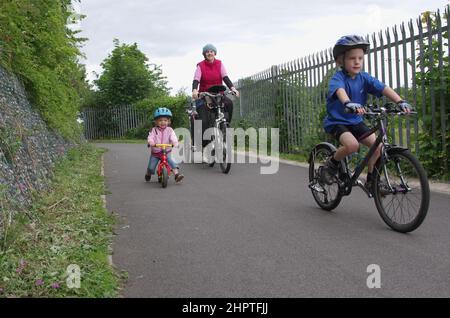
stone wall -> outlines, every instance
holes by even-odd
[[[33,190],[38,192],[45,189],[52,174],[52,170],[57,159],[66,153],[73,143],[68,142],[58,134],[48,129],[38,112],[32,109],[23,86],[17,77],[0,67],[0,210],[0,225],[4,225],[7,218],[10,219],[11,215],[6,216],[5,201],[9,204],[13,211],[24,211],[31,203],[31,194]]]

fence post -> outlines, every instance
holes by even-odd
[[[441,127],[442,149],[445,154],[446,151],[446,118],[445,114],[446,108],[446,104],[444,95],[445,81],[444,75],[443,54],[443,41],[441,23],[441,19],[439,9],[436,15],[436,21],[438,36],[438,56],[439,60],[438,63],[440,82],[439,96]],[[444,158],[444,168],[445,174],[447,174],[448,168],[448,162],[447,158]]]
[[[278,67],[274,64],[271,68],[271,78],[272,94],[271,98],[272,100],[272,104],[275,109],[275,117],[278,119],[275,121],[275,125],[277,125],[278,127],[280,116],[280,109],[279,109],[277,104],[278,94]]]
[[[436,126],[435,117],[436,110],[435,87],[435,82],[433,76],[430,76],[430,91],[431,105],[432,127],[432,135],[433,139],[436,139]],[[429,57],[428,55],[430,65],[434,65],[433,43],[432,42],[433,38],[432,31],[432,26],[431,15],[428,15],[426,18],[427,31],[428,35],[428,45]]]

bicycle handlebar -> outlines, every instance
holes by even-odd
[[[155,147],[158,147],[164,149],[168,147],[173,147],[173,145],[171,144],[155,144]]]
[[[361,115],[376,116],[380,116],[389,114],[394,115],[402,116],[403,115],[414,115],[419,113],[415,111],[405,112],[403,111],[399,111],[397,105],[391,102],[390,101],[382,106],[381,107],[375,104],[364,105],[364,109],[367,111]],[[346,113],[353,113],[355,112],[350,112],[346,111]],[[350,110],[352,109],[346,108],[346,110]],[[395,109],[392,108],[393,104]]]
[[[401,116],[404,115],[404,116],[411,115],[415,115],[419,113],[415,111],[407,112],[389,111],[378,111],[373,112],[367,112],[362,115],[376,116],[380,116],[384,114],[389,114]]]
[[[199,97],[209,96],[210,97],[214,98],[221,95],[232,95],[236,96],[236,93],[232,91],[228,91],[223,94],[220,93],[216,94],[211,93],[207,92],[203,92],[199,93]]]

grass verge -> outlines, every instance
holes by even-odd
[[[104,151],[89,144],[85,144],[70,151],[66,157],[57,163],[53,180],[46,193],[36,193],[33,206],[24,213],[19,213],[0,242],[0,297],[117,297],[120,278],[108,262],[107,258],[112,237],[114,218],[105,210],[100,196],[105,193],[104,177],[100,176],[101,166],[101,156]],[[80,273],[79,288],[77,288],[76,270],[68,272],[68,266],[72,264],[78,266]]]

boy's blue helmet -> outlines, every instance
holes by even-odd
[[[215,46],[211,44],[208,44],[204,46],[202,50],[202,54],[205,55],[206,52],[210,50],[215,52],[216,56],[217,54],[217,50]]]
[[[159,107],[161,108],[157,108],[154,112],[153,117],[154,120],[160,117],[167,117],[171,118],[172,117],[172,113],[169,109],[164,107]]]
[[[363,49],[365,54],[367,53],[370,46],[370,44],[366,39],[361,36],[357,35],[348,35],[342,37],[338,40],[333,48],[333,56],[336,61],[337,57],[349,50],[357,48],[359,48]]]

